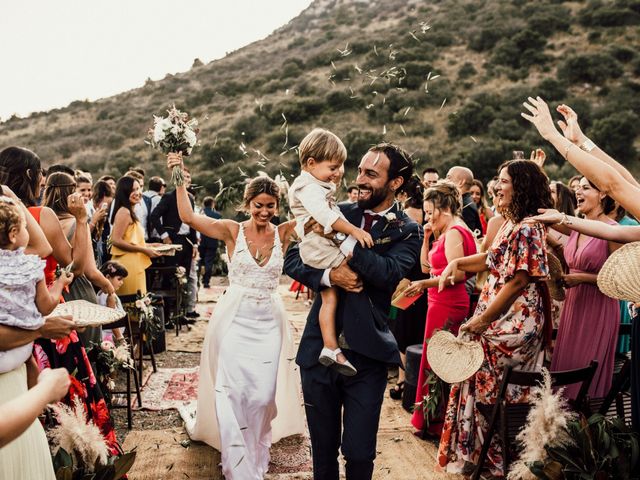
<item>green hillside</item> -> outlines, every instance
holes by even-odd
[[[347,178],[368,146],[383,139],[401,144],[417,158],[419,170],[430,165],[445,168],[456,163],[470,166],[478,176],[487,179],[512,150],[527,150],[542,145],[537,135],[519,115],[522,102],[532,93],[556,103],[565,102],[573,106],[590,136],[622,162],[635,169],[640,128],[640,0],[621,0],[580,2],[505,0],[445,0],[428,2],[391,0],[316,0],[306,11],[268,37],[203,66],[198,60],[188,72],[145,83],[143,87],[95,102],[75,101],[65,108],[9,119],[0,125],[0,146],[21,145],[34,149],[48,165],[59,161],[98,173],[122,173],[131,165],[143,165],[151,173],[164,173],[162,157],[143,143],[154,114],[161,114],[172,103],[201,120],[201,143],[189,163],[195,167],[195,179],[214,194],[222,185],[229,186],[259,171],[297,173],[296,145],[313,126],[327,127],[339,135],[348,147]],[[566,178],[574,173],[553,154],[547,170],[552,177]]]

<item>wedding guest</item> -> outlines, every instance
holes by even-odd
[[[41,228],[52,248],[52,253],[46,259],[44,275],[48,285],[54,282],[58,265],[65,266],[72,264],[71,272],[80,275],[84,270],[85,262],[91,257],[86,209],[80,196],[74,193],[67,198],[68,208],[76,220],[76,232],[73,238],[73,246],[67,241],[57,216],[50,208],[39,206],[32,206],[39,187],[41,165],[39,157],[32,151],[18,147],[9,147],[0,152],[0,171],[7,172],[6,182],[25,205],[30,205],[29,211]],[[67,319],[59,319],[51,324],[53,330],[39,338],[41,334],[26,333],[0,330],[0,349],[13,348],[7,345],[23,345],[35,340],[34,354],[37,360],[39,369],[65,367],[70,373],[73,387],[65,401],[69,406],[78,395],[85,405],[87,417],[99,427],[112,453],[116,454],[121,451],[116,439],[109,412],[85,351],[72,322]]]
[[[158,232],[151,226],[151,214],[155,208],[156,208],[166,191],[166,183],[160,176],[152,176],[149,181],[149,189],[142,194],[142,198],[148,213],[146,226],[147,236],[147,240],[154,241],[161,241]]]
[[[560,320],[551,366],[551,370],[569,370],[584,367],[593,359],[598,360],[598,367],[589,389],[589,396],[593,398],[605,397],[611,385],[620,317],[620,309],[618,301],[602,294],[597,287],[597,275],[608,256],[621,245],[580,234],[561,225],[553,227],[570,236],[563,253],[571,273],[563,276],[563,282],[567,288],[566,296]],[[613,225],[617,223],[607,216],[615,207],[614,201],[600,191],[584,177],[580,181],[580,186],[576,193],[578,211],[590,220],[596,220]],[[580,385],[571,385],[565,389],[565,394],[570,398],[576,398]]]
[[[202,280],[204,288],[210,288],[210,280],[213,273],[217,257],[218,245],[218,240],[202,234],[201,237],[199,246],[200,260],[200,265],[204,270],[203,278]],[[215,209],[215,201],[213,197],[208,196],[204,198],[203,205],[203,214],[210,218],[217,219],[221,219],[222,217],[220,213]]]
[[[567,184],[569,189],[575,193],[579,188],[579,184],[581,177],[581,175],[576,175],[572,177],[571,177],[568,182]]]
[[[422,179],[424,187],[428,188],[434,185],[439,179],[439,175],[438,170],[432,167],[427,167],[429,168],[424,169],[422,173]]]
[[[476,466],[489,421],[480,411],[480,407],[495,404],[504,369],[508,365],[522,370],[533,371],[542,368],[544,331],[550,339],[550,318],[545,325],[544,287],[539,283],[548,275],[545,228],[540,222],[523,221],[542,208],[548,208],[552,203],[547,177],[538,165],[528,160],[512,160],[500,165],[496,194],[498,207],[506,220],[487,252],[451,261],[440,276],[439,289],[458,277],[458,270],[474,273],[489,269],[489,277],[483,288],[474,316],[459,329],[479,336],[485,355],[483,364],[473,376],[464,382],[452,385],[437,458],[439,469],[454,473],[470,474]],[[493,438],[486,463],[492,475],[503,476],[502,452]],[[528,388],[508,391],[507,403],[528,402]]]
[[[462,197],[462,208],[461,215],[464,221],[474,235],[479,239],[482,235],[482,225],[480,221],[478,209],[471,196],[470,190],[473,183],[474,177],[472,171],[466,167],[457,166],[450,168],[446,178],[454,183],[457,187]]]
[[[427,312],[427,296],[423,295],[404,310],[391,307],[390,318],[390,328],[398,344],[402,363],[405,364],[406,347],[421,343],[424,337],[425,320]],[[424,224],[425,216],[423,203],[424,187],[418,176],[414,176],[399,188],[395,198],[400,204],[404,213],[420,225]],[[405,369],[399,368],[396,383],[389,391],[390,397],[397,400],[402,399],[405,379]],[[412,281],[416,281],[428,278],[417,261],[405,278]]]
[[[482,228],[482,236],[486,236],[486,234],[488,220],[494,216],[493,210],[488,206],[485,194],[484,184],[479,179],[474,179],[470,191],[471,197],[477,207]]]
[[[348,187],[347,191],[348,197],[347,201],[350,203],[355,203],[357,202],[358,194],[358,189],[357,185],[352,184]]]
[[[438,291],[438,277],[450,262],[476,253],[475,237],[459,217],[461,206],[458,190],[452,182],[440,181],[426,190],[424,197],[424,206],[428,222],[425,227],[425,235],[421,255],[421,264],[425,273],[431,273],[431,278],[412,282],[404,294],[409,297],[428,291],[428,305],[422,355],[420,366],[416,396],[416,405],[420,405],[413,413],[411,422],[416,429],[421,430],[426,427],[429,434],[439,436],[442,429],[447,398],[443,396],[439,398],[430,389],[428,382],[435,379],[435,375],[431,372],[427,358],[428,341],[436,330],[446,329],[457,335],[460,326],[469,312],[470,300],[465,287],[466,275],[460,270],[453,284],[449,285],[442,291]],[[436,413],[432,416],[428,411],[428,401],[436,404]],[[429,248],[428,239],[433,231],[437,238]]]
[[[116,183],[116,178],[110,175],[102,175],[104,176],[100,177],[98,181],[105,181],[111,188],[113,192],[113,195],[115,195]]]
[[[194,247],[197,243],[197,235],[196,230],[181,220],[178,211],[176,189],[163,195],[160,201],[151,214],[151,225],[158,233],[164,244],[177,244],[182,245],[182,250],[177,252],[174,257],[167,257],[167,260],[176,267],[180,266],[184,268],[187,276],[191,274],[191,267],[194,254]],[[191,174],[188,168],[184,167],[185,179],[185,185],[187,189],[191,186]],[[187,311],[187,318],[192,320],[198,318],[199,314],[195,310]],[[193,209],[195,204],[194,195],[187,193]]]
[[[69,242],[75,237],[76,219],[73,215],[67,199],[73,192],[78,190],[77,185],[72,177],[64,173],[53,173],[47,179],[43,205],[53,211],[58,218],[64,234]],[[99,303],[93,285],[108,293],[115,293],[112,286],[97,268],[94,256],[89,254],[82,271],[77,273],[69,287],[63,294],[65,301],[78,300],[84,300],[95,304]],[[84,345],[88,347],[93,343],[101,343],[101,327],[89,327],[78,333]]]
[[[138,292],[143,295],[147,293],[145,271],[151,264],[150,259],[158,257],[158,253],[147,245],[144,239],[144,231],[134,211],[135,206],[141,202],[141,187],[138,181],[131,176],[124,176],[117,181],[116,190],[112,217],[111,252],[112,259],[123,265],[129,273],[117,293],[125,297],[124,301],[130,301]]]
[[[108,216],[114,197],[114,191],[106,181],[102,180],[98,180],[93,186],[92,203],[94,212],[89,221],[89,228],[91,232],[92,246],[97,267],[103,264],[108,258],[108,240],[111,230],[111,226],[108,220]]]
[[[42,414],[48,403],[56,402],[66,395],[70,385],[70,378],[66,369],[62,368],[44,370],[38,375],[37,385],[28,390],[24,365],[19,371],[15,370],[10,372],[0,374],[0,477],[4,480],[20,480],[27,479],[52,480],[56,478],[48,443],[44,430],[38,416]]]
[[[76,184],[76,193],[80,194],[84,202],[89,218],[93,215],[94,210],[94,206],[91,202],[92,192],[92,179],[83,172],[82,173],[74,175],[74,179]]]

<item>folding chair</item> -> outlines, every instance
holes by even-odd
[[[133,375],[131,369],[125,367],[126,383],[126,390],[114,391],[111,392],[112,395],[122,394],[126,394],[126,405],[115,405],[113,404],[109,407],[113,409],[122,408],[127,408],[127,421],[128,429],[132,430],[132,401],[131,378],[133,377],[135,391],[139,408],[142,404],[140,385],[137,373],[135,370]],[[125,335],[129,346],[131,358],[134,359],[133,342],[133,337],[131,333],[131,326],[128,315],[122,319],[102,326],[104,329],[125,328]]]
[[[625,354],[617,353],[615,358],[612,384],[606,396],[599,398],[593,398],[589,400],[589,408],[591,413],[599,413],[608,417],[620,417],[627,425],[631,425],[631,398],[630,394],[631,372],[631,358],[629,353]],[[631,324],[621,324],[619,330],[619,336],[627,335],[631,334]]]
[[[526,423],[531,404],[508,404],[506,397],[508,385],[528,386],[532,387],[540,383],[543,377],[541,372],[526,372],[515,370],[511,367],[507,367],[504,372],[503,378],[495,405],[475,404],[479,411],[487,418],[490,410],[489,427],[485,436],[478,462],[471,479],[476,480],[480,479],[482,470],[494,433],[498,432],[498,437],[502,446],[504,471],[506,475],[509,470],[512,448],[516,454],[516,436]],[[581,412],[587,411],[586,399],[588,390],[598,365],[598,361],[594,360],[588,366],[580,369],[566,371],[550,372],[553,387],[559,387],[581,383],[581,387],[575,400],[570,403],[574,409]]]

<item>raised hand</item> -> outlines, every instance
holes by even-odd
[[[77,193],[73,193],[67,197],[67,203],[69,212],[78,220],[82,219],[86,219],[87,215],[86,209],[84,205],[84,201],[81,195]]]
[[[550,225],[561,223],[563,219],[563,214],[557,210],[553,209],[538,209],[539,215],[531,217],[532,220],[540,222],[546,224],[552,224]]]
[[[538,148],[530,153],[530,161],[534,162],[535,163],[541,168],[543,168],[546,159],[546,155],[544,151],[543,150]]]
[[[568,140],[577,145],[582,144],[587,138],[582,131],[578,123],[578,116],[576,112],[568,106],[564,104],[560,104],[556,110],[564,117],[564,121],[560,120],[557,122],[563,134]]]
[[[527,101],[522,104],[531,114],[521,113],[521,116],[533,124],[544,139],[548,140],[558,133],[557,129],[556,129],[547,104],[540,96],[534,98],[529,96]]]
[[[167,154],[167,166],[169,170],[171,170],[175,167],[178,166],[182,168],[184,165],[183,160],[182,153],[173,153],[173,152]]]

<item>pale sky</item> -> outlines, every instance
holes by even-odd
[[[254,41],[265,37],[296,16],[310,4],[311,0],[70,0],[2,0],[0,11],[0,120],[5,120],[14,113],[24,116],[32,112],[64,107],[74,100],[95,99],[106,97],[143,85],[147,77],[157,81],[169,73],[185,72],[197,57],[206,63]]]

